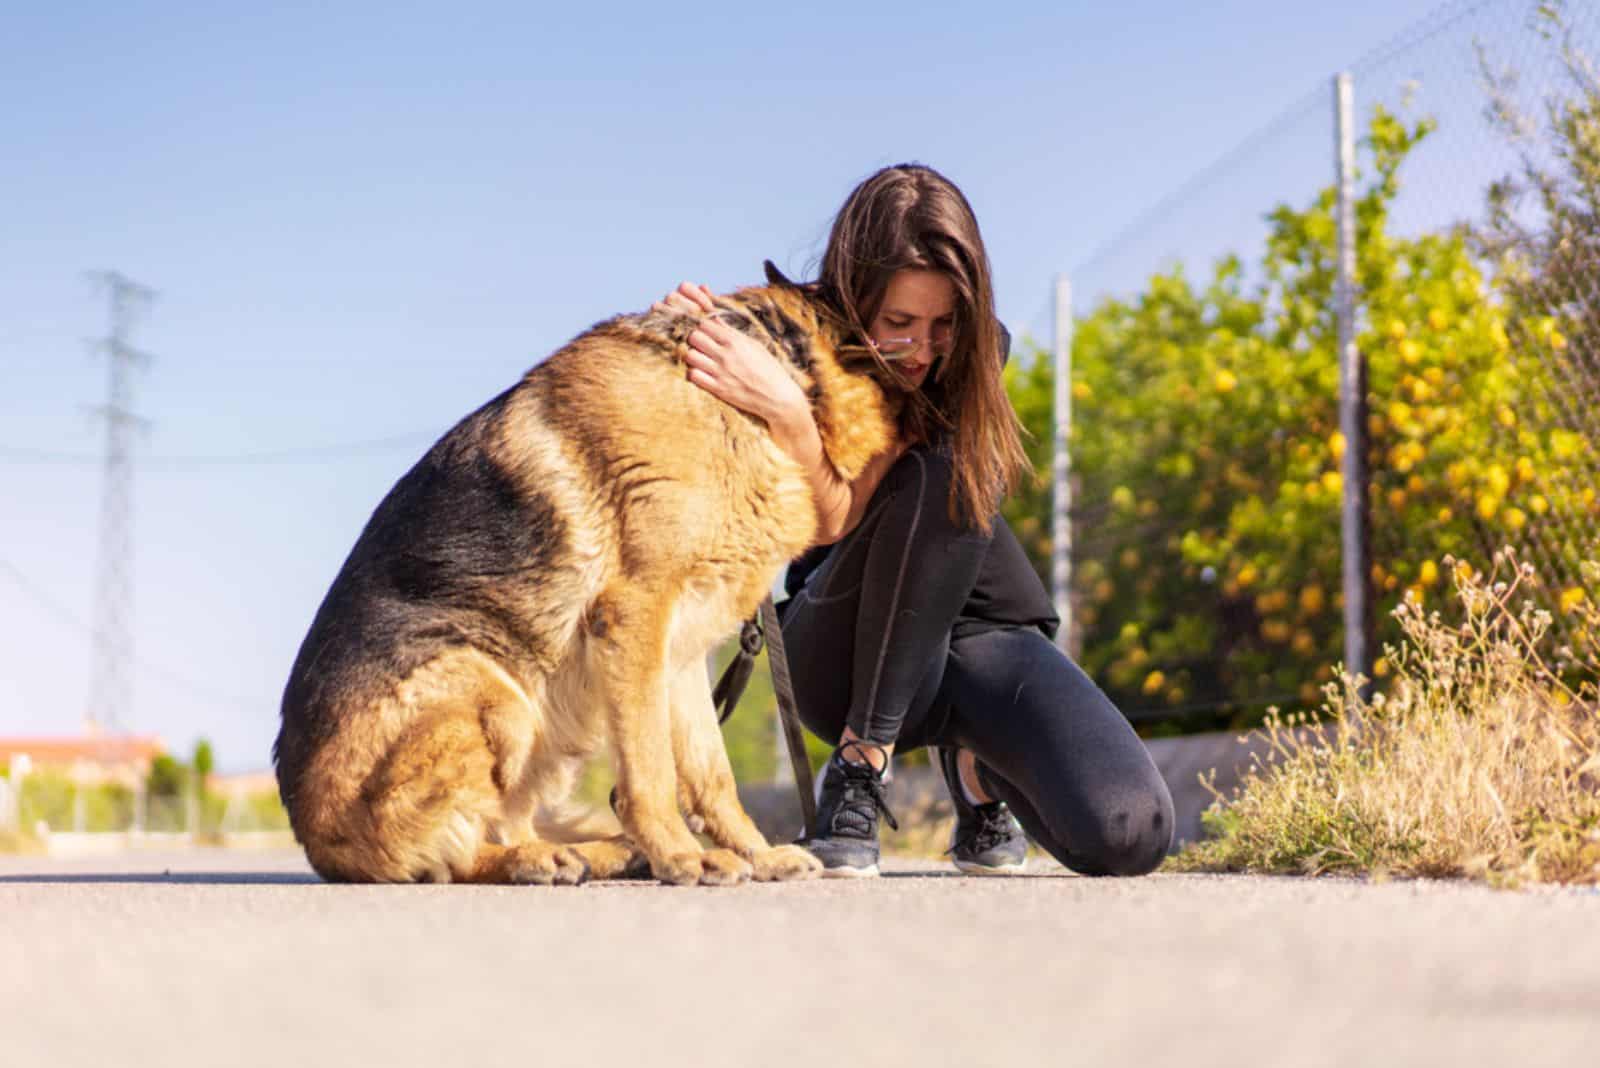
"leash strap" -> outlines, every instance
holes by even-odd
[[[761,604],[760,617],[767,635],[769,664],[780,714],[780,720],[794,773],[795,783],[799,794],[804,823],[804,838],[809,841],[816,832],[815,798],[812,769],[807,755],[784,644],[774,602],[770,595]]]
[[[747,685],[753,671],[755,658],[764,644],[757,616],[742,623],[740,637],[740,648],[712,690],[713,705],[718,711],[718,725],[724,724],[731,716]]]
[[[776,608],[770,595],[762,602],[757,615],[742,623],[739,650],[714,687],[712,695],[720,726],[732,715],[753,671],[755,658],[761,650],[765,641],[781,727],[791,763],[804,821],[804,837],[809,839],[815,831],[815,807],[813,774],[806,750]]]

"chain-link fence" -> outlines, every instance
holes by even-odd
[[[1340,523],[1344,438],[1339,421],[1334,95],[1330,79],[1137,220],[1070,272],[1077,311],[1072,340],[1073,608],[1083,663],[1133,717],[1178,729],[1250,723],[1270,704],[1314,704],[1343,654]],[[1444,604],[1452,566],[1485,566],[1500,545],[1513,544],[1538,568],[1548,608],[1572,630],[1597,591],[1582,567],[1600,543],[1596,445],[1600,435],[1600,113],[1600,6],[1504,0],[1452,3],[1351,66],[1359,147],[1355,194],[1355,341],[1368,367],[1371,578],[1379,643],[1396,637],[1389,613],[1401,598]],[[1048,507],[1024,498],[1011,516],[1044,575],[1049,555]],[[1050,378],[1044,347],[1012,382],[1025,420],[1048,407],[1028,404]],[[1031,428],[1048,443],[1048,424]]]

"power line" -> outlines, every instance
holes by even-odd
[[[1187,201],[1192,194],[1232,168],[1310,112],[1326,107],[1327,88],[1320,84],[1308,91],[1209,165],[1194,173],[1184,182],[1098,245],[1071,270],[1072,275],[1081,276],[1117,251],[1131,239]],[[1441,5],[1367,52],[1347,68],[1363,74],[1429,40],[1481,10],[1504,0],[1454,0]]]
[[[384,437],[319,445],[250,452],[205,454],[177,454],[148,456],[137,461],[138,468],[151,470],[179,470],[220,466],[262,466],[317,462],[428,444],[437,440],[442,431],[416,431]],[[46,465],[52,464],[84,466],[101,463],[101,459],[90,454],[7,446],[0,446],[0,461]]]
[[[31,579],[18,566],[0,557],[0,571],[9,575],[16,586],[29,596],[59,623],[86,634],[93,634],[92,626]],[[133,655],[129,661],[152,677],[158,678],[193,697],[208,701],[227,704],[243,709],[257,710],[260,704],[214,690],[164,666]]]

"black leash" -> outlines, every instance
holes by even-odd
[[[770,595],[762,603],[757,615],[742,623],[739,650],[713,689],[713,702],[718,711],[719,726],[730,717],[752,674],[755,660],[765,642],[781,726],[792,766],[804,821],[804,837],[809,839],[815,831],[815,806],[812,768],[807,755],[790,673],[775,605]]]

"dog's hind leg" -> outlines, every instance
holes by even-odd
[[[617,813],[627,834],[648,859],[656,878],[676,885],[730,885],[750,877],[751,866],[731,850],[704,851],[687,827],[678,805],[666,663],[672,611],[671,598],[635,581],[610,588],[592,607],[588,656],[606,707],[617,772]]]
[[[390,735],[355,793],[336,806],[322,805],[300,835],[315,868],[329,877],[359,881],[469,881],[567,883],[581,881],[588,871],[584,859],[566,847],[536,839],[531,823],[528,793],[537,789],[539,720],[521,687],[487,657],[471,650],[445,654],[412,673],[386,705],[374,708],[365,719],[402,718],[406,721]],[[327,747],[324,763],[347,766],[360,758],[361,738],[353,735]]]
[[[671,684],[673,746],[682,808],[703,818],[706,832],[717,844],[731,850],[751,862],[756,880],[769,881],[812,878],[821,872],[821,863],[810,853],[795,845],[772,847],[744,809],[738,798],[735,782],[711,696],[709,679],[703,661],[697,658],[674,675]]]

